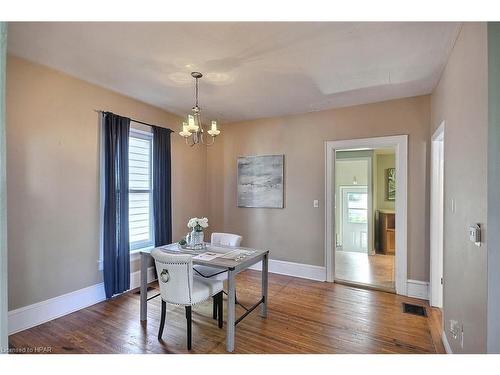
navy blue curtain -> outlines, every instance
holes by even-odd
[[[128,171],[128,156],[130,119],[113,114],[106,111],[103,115],[104,159],[104,187],[105,191],[104,204],[103,251],[103,273],[106,297],[110,298],[115,294],[122,293],[130,288],[130,263],[129,240],[129,226],[128,219],[129,209],[128,194],[129,190]]]
[[[172,243],[172,216],[171,193],[171,147],[170,136],[171,130],[165,128],[152,126],[153,138],[153,208],[155,239],[155,246],[160,246]]]

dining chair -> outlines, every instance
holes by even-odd
[[[227,280],[228,275],[227,271],[222,271],[217,268],[206,266],[194,266],[195,273],[195,277],[203,279],[212,279],[216,280],[223,281]],[[226,233],[212,233],[211,238],[211,245],[218,246],[216,245],[239,247],[242,240],[242,236],[236,234]],[[213,307],[213,319],[218,319],[218,301],[214,296]],[[236,302],[241,306],[238,302],[236,298]]]
[[[223,305],[222,298],[223,282],[216,279],[193,278],[193,269],[192,256],[183,254],[170,254],[165,252],[160,249],[155,249],[150,253],[154,259],[159,281],[161,300],[161,314],[160,325],[157,339],[161,341],[166,318],[166,303],[185,307],[185,312],[187,323],[187,344],[188,350],[191,350],[192,342],[192,306],[212,298],[218,309],[218,327],[222,328]]]
[[[236,234],[224,233],[212,233],[211,238],[211,244],[217,246],[215,245],[231,246],[236,247],[240,246],[242,240],[242,236]]]

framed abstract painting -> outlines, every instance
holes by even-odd
[[[249,156],[239,157],[237,163],[237,203],[238,207],[268,208],[284,208],[284,155],[263,155],[261,156]]]

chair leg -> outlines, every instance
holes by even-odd
[[[162,300],[161,303],[161,315],[159,331],[158,336],[158,340],[161,340],[164,328],[166,315],[166,302]]]
[[[216,295],[212,297],[213,299],[213,319],[217,319],[217,310],[218,312],[217,308],[218,300],[217,295]]]
[[[220,292],[217,294],[217,298],[218,302],[217,305],[218,323],[218,327],[221,328],[223,327],[223,294],[224,293]]]
[[[187,346],[188,350],[191,350],[192,344],[192,316],[191,311],[192,313],[191,306],[186,306],[185,308],[186,312],[187,328]]]

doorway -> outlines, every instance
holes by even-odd
[[[363,150],[338,150],[335,154],[335,218],[336,222],[335,275],[335,281],[345,283],[367,286],[391,292],[395,291],[395,195],[394,173],[395,167],[395,148],[378,148]]]
[[[406,295],[407,290],[407,135],[336,141],[325,142],[326,168],[325,249],[326,271],[326,280],[332,282],[341,282],[380,289]],[[378,170],[374,160],[376,156],[392,153],[393,166]],[[392,202],[393,209],[375,206],[379,195],[386,197]],[[382,182],[391,185],[391,189],[380,188],[376,182],[380,173]],[[345,167],[347,160],[346,155],[350,155],[353,160],[349,169]],[[343,168],[351,171],[343,176],[337,174]],[[376,280],[384,278],[386,283],[379,284]],[[379,235],[384,222],[383,237]],[[384,252],[379,251],[383,240]],[[363,159],[368,160],[361,169]]]
[[[335,243],[336,249],[354,252],[361,252],[366,253],[371,246],[370,245],[373,241],[372,235],[373,231],[372,208],[372,185],[368,182],[372,180],[372,155],[370,151],[344,151],[337,153],[336,157],[335,196],[337,197],[335,207]]]
[[[367,186],[339,186],[340,196],[339,206],[340,216],[339,225],[341,229],[338,233],[338,241],[337,246],[340,246],[340,250],[353,252],[368,253],[368,235],[369,231],[368,226],[369,211],[368,198],[368,191]]]
[[[430,229],[430,305],[436,307],[442,308],[443,304],[443,250],[444,212],[443,208],[444,202],[444,121],[437,129],[432,137],[431,152],[431,206]]]

